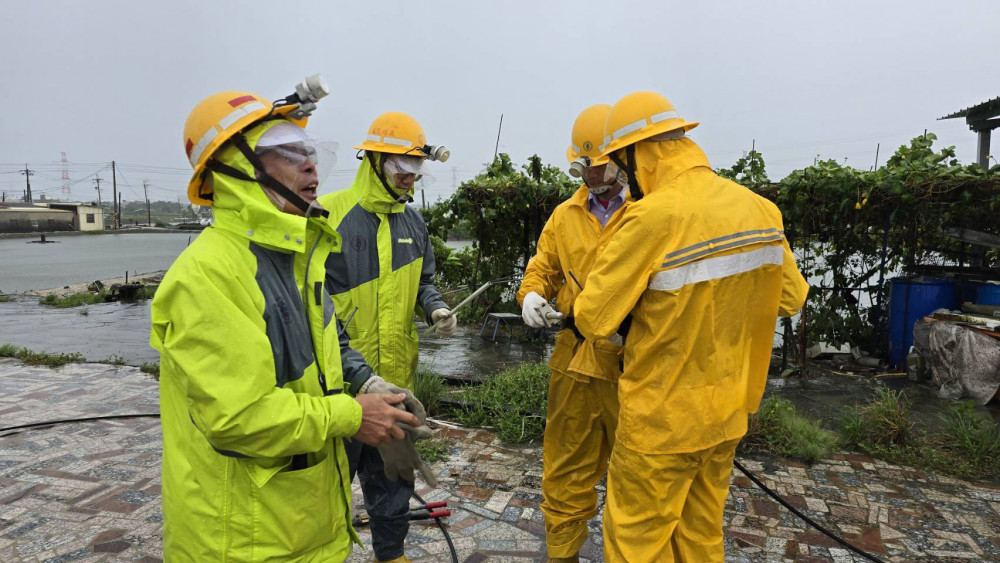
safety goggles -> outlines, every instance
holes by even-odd
[[[387,176],[400,175],[414,175],[418,177],[426,176],[425,158],[405,155],[397,155],[393,154],[386,157],[383,167],[384,171]]]

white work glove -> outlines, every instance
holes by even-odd
[[[431,315],[432,324],[437,323],[433,331],[438,335],[444,337],[450,337],[454,335],[457,325],[457,320],[448,308],[440,308],[433,311]]]
[[[619,333],[615,333],[606,339],[616,346],[623,346],[623,337]]]
[[[529,292],[524,298],[522,304],[522,318],[526,325],[533,328],[548,328],[554,325],[562,318],[562,314],[555,310],[544,297],[535,292]]]

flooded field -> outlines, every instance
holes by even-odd
[[[123,276],[125,272],[134,273],[146,273],[167,269],[198,233],[131,232],[119,234],[80,235],[47,234],[45,244],[38,243],[39,235],[28,238],[0,238],[0,293],[19,293],[24,291],[54,288],[72,284]]]

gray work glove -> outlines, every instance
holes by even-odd
[[[433,432],[426,424],[426,412],[424,407],[411,391],[387,382],[375,374],[361,386],[359,394],[371,393],[386,394],[404,393],[407,397],[394,407],[411,412],[421,422],[420,426],[414,427],[407,424],[398,424],[404,430],[404,438],[377,447],[383,459],[386,477],[395,482],[400,478],[410,483],[415,482],[414,470],[419,470],[425,482],[432,487],[437,487],[437,480],[431,472],[424,464],[415,447],[414,442],[432,437]]]
[[[404,393],[406,396],[402,403],[402,407],[395,405],[415,415],[421,423],[421,427],[425,427],[426,417],[426,412],[424,407],[409,389],[403,388],[388,382],[377,375],[372,375],[361,387],[358,394],[393,394]]]
[[[425,483],[432,487],[438,487],[437,480],[431,471],[427,468],[415,447],[415,441],[431,437],[432,431],[425,424],[415,428],[401,423],[405,435],[403,439],[380,445],[378,449],[383,460],[386,477],[393,482],[397,481],[401,478],[408,483],[415,483],[415,470],[419,471]]]

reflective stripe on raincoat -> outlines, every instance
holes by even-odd
[[[792,316],[803,305],[808,287],[784,238],[781,214],[773,203],[713,173],[703,152],[689,139],[637,144],[638,180],[647,196],[627,208],[617,232],[597,261],[574,308],[579,330],[590,339],[613,335],[628,314],[633,318],[625,346],[625,371],[619,382],[620,415],[616,441],[635,451],[651,454],[696,452],[746,434],[748,413],[756,412],[765,388],[777,316]]]

